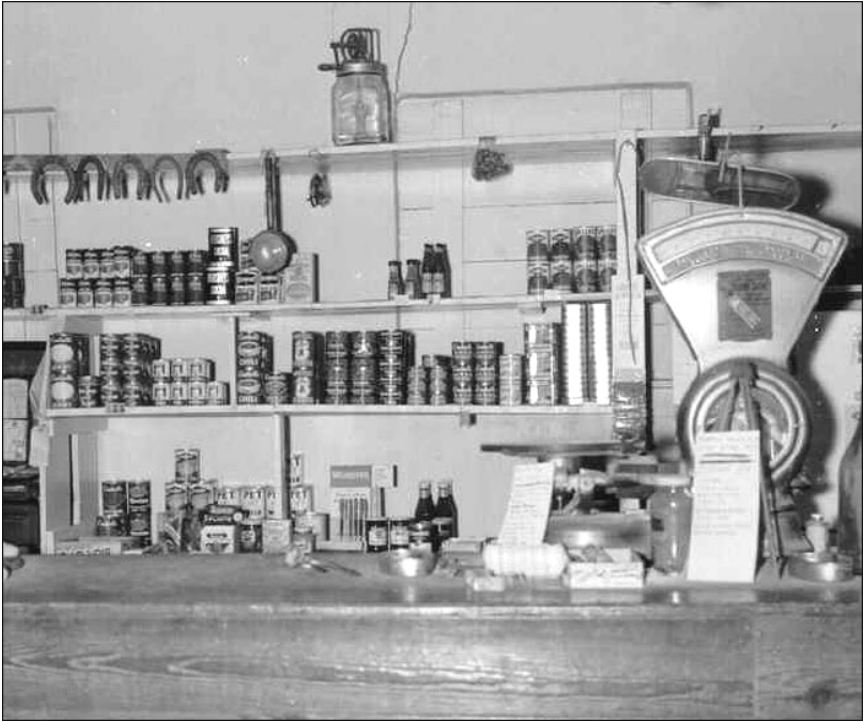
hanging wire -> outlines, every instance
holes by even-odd
[[[413,28],[415,2],[408,2],[408,17],[406,27],[403,36],[401,48],[398,55],[397,64],[394,80],[394,94],[398,99],[399,95],[400,83],[403,59],[407,48],[409,37]]]
[[[624,190],[620,174],[620,167],[623,149],[628,146],[637,152],[636,146],[629,138],[620,144],[617,152],[614,170],[614,178],[619,197],[620,206],[622,210],[622,224],[625,237],[624,241],[628,286],[628,317],[627,324],[629,345],[633,364],[636,364],[636,356],[635,343],[633,335],[633,322],[632,315],[633,309],[631,265],[630,258],[630,234]]]

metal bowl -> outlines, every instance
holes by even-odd
[[[828,551],[823,553],[807,552],[792,555],[788,560],[787,567],[789,574],[797,578],[814,582],[838,582],[847,580],[852,577],[853,561],[849,556]]]
[[[407,577],[417,577],[429,575],[436,566],[437,555],[431,552],[401,549],[382,553],[379,564],[381,571],[389,575]]]

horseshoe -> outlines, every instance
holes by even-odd
[[[86,188],[87,194],[87,200],[90,201],[88,167],[93,167],[97,172],[97,200],[108,199],[109,195],[108,182],[108,174],[104,164],[99,157],[92,155],[88,155],[81,158],[75,172],[78,186],[77,193],[76,202],[84,200],[84,193]]]
[[[34,165],[31,176],[31,192],[38,205],[48,204],[47,190],[45,184],[45,169],[51,166],[57,167],[64,171],[67,181],[67,190],[63,203],[70,204],[77,198],[78,194],[76,174],[64,156],[48,155],[40,158]]]
[[[32,171],[32,166],[28,161],[18,156],[4,156],[2,168],[3,176],[3,187],[4,193],[8,193],[10,189],[9,179],[6,177],[7,172],[22,171]]]
[[[201,181],[201,177],[197,175],[198,166],[203,163],[209,164],[215,172],[214,193],[226,192],[229,184],[229,176],[218,157],[210,151],[196,151],[190,158],[186,167],[186,196],[203,194],[204,190]]]
[[[177,200],[183,199],[184,175],[184,171],[178,160],[173,156],[165,154],[160,156],[154,161],[151,172],[152,183],[154,192],[159,202],[169,202],[169,194],[166,189],[164,183],[164,173],[162,172],[166,167],[174,171],[177,179],[177,187],[176,196]]]
[[[152,189],[150,176],[139,157],[127,154],[120,157],[115,163],[112,175],[112,185],[114,189],[114,198],[128,198],[127,175],[125,168],[130,165],[136,170],[138,180],[136,194],[138,201],[149,197]]]

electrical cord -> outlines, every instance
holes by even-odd
[[[628,318],[627,323],[629,344],[633,363],[636,364],[636,352],[632,324],[633,301],[631,286],[632,282],[630,256],[630,235],[624,189],[621,181],[620,168],[623,148],[629,147],[637,151],[636,145],[629,138],[619,144],[614,169],[614,180],[618,192],[620,205],[622,212],[622,221],[624,236],[624,241],[628,286]]]

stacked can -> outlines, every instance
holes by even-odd
[[[273,340],[268,334],[257,331],[242,331],[238,333],[237,348],[237,403],[245,405],[262,403],[264,395],[264,384],[265,376],[273,372]]]
[[[591,340],[589,336],[589,304],[584,302],[566,304],[564,308],[562,350],[562,401],[570,406],[584,403],[589,400],[589,379],[588,350]]]
[[[127,485],[125,481],[101,481],[101,502],[102,512],[96,521],[96,533],[100,536],[126,536],[129,531],[129,527]]]
[[[166,509],[169,513],[178,514],[185,510],[190,501],[192,490],[201,483],[200,464],[200,450],[195,448],[177,448],[175,452],[175,471],[173,480],[166,485],[165,495]]]
[[[406,389],[405,378],[406,370],[410,363],[410,356],[412,349],[413,339],[407,331],[397,330],[383,330],[378,333],[379,358],[378,367],[378,395],[380,403],[386,405],[404,405],[406,400]]]
[[[102,380],[100,376],[96,375],[83,375],[78,377],[77,385],[79,406],[82,408],[96,408],[102,406],[101,391]]]
[[[273,405],[281,405],[288,404],[290,400],[291,378],[291,374],[284,372],[266,374],[264,378],[264,387],[265,403]]]
[[[520,354],[502,354],[499,358],[499,404],[503,406],[517,406],[523,404],[524,394],[524,378],[523,374],[524,356]]]
[[[73,408],[79,406],[78,391],[78,378],[89,373],[89,337],[85,335],[62,333],[54,333],[49,336],[49,394],[52,408]]]
[[[350,400],[350,354],[351,340],[349,332],[343,331],[327,331],[325,335],[325,390],[324,401],[328,404],[348,404]]]
[[[481,406],[497,405],[499,401],[498,390],[498,359],[501,354],[502,346],[501,342],[476,342],[475,347],[474,390],[474,403]]]
[[[136,249],[132,251],[130,260],[131,266],[131,278],[130,283],[131,305],[136,306],[141,306],[150,305],[151,301],[151,264],[152,254],[140,249]]]
[[[296,331],[292,335],[293,393],[293,404],[318,404],[321,399],[320,389],[321,385],[320,375],[323,341],[322,335],[316,332]]]
[[[526,389],[527,403],[531,405],[555,405],[559,399],[560,378],[559,365],[560,353],[559,349],[561,332],[560,323],[525,323],[524,328],[524,335],[526,366]]]
[[[243,518],[240,524],[239,535],[239,551],[246,553],[256,553],[262,551],[262,537],[263,521],[265,517],[265,492],[263,486],[253,485],[240,487],[240,503],[243,514]]]
[[[150,305],[164,306],[169,304],[170,287],[168,251],[154,251],[149,254],[150,264]]]
[[[612,281],[612,277],[616,274],[617,268],[617,247],[616,226],[603,226],[600,230],[598,241],[598,268],[597,275],[599,291],[611,291]]]
[[[3,307],[8,308],[22,308],[24,304],[25,287],[24,272],[24,244],[19,242],[3,243]]]
[[[151,497],[151,484],[149,480],[130,480],[127,485],[128,521],[129,536],[136,540],[140,546],[148,546],[151,540],[151,514],[152,510]]]
[[[350,334],[351,344],[350,371],[350,404],[367,405],[378,403],[378,335],[376,331],[357,331]]]
[[[130,407],[151,405],[153,398],[153,390],[152,361],[160,356],[160,340],[145,334],[128,333],[130,334],[99,334],[99,354],[102,402],[106,405],[121,403]]]
[[[429,382],[429,403],[436,406],[449,404],[451,400],[451,378],[450,357],[437,355],[424,355],[422,361],[428,372]]]
[[[550,263],[550,231],[545,229],[534,229],[526,232],[527,254],[528,294],[543,293],[550,285],[551,268]]]
[[[570,228],[558,228],[550,231],[551,281],[550,287],[555,290],[570,293],[574,287],[572,260],[572,236]]]
[[[208,228],[208,262],[206,268],[206,304],[211,305],[227,305],[234,302],[234,291],[235,277],[238,261],[238,230],[236,227]]]
[[[408,369],[406,380],[406,403],[409,405],[425,405],[429,404],[429,369],[422,365],[420,366],[413,366]]]
[[[475,353],[475,343],[468,341],[453,341],[452,346],[452,358],[451,362],[453,403],[461,405],[471,405],[473,401]]]
[[[574,290],[578,293],[590,293],[598,290],[598,248],[597,227],[584,226],[576,229],[576,236],[574,244]]]

